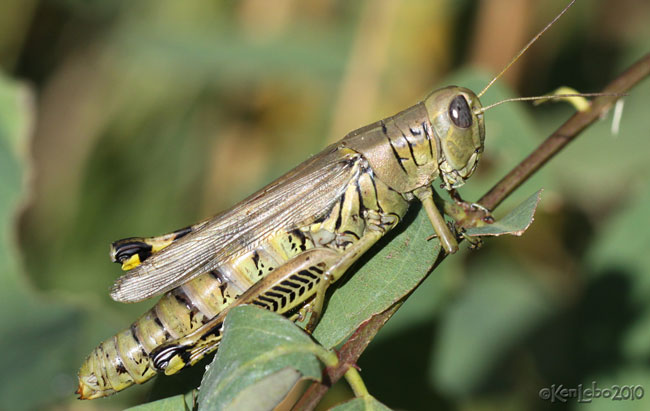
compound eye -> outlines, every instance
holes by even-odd
[[[462,95],[457,95],[451,102],[449,106],[449,116],[455,125],[460,128],[469,128],[472,124],[472,114],[466,100]]]

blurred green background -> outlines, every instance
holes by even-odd
[[[88,353],[101,341],[127,325],[152,304],[122,305],[109,300],[108,289],[121,270],[108,260],[108,243],[122,237],[163,234],[225,209],[350,131],[412,105],[434,88],[454,83],[479,91],[519,49],[565,5],[566,1],[504,0],[478,1],[316,1],[278,0],[205,1],[5,0],[0,7],[0,344],[4,364],[0,373],[0,409],[119,409],[183,391],[169,386],[190,380],[181,377],[135,387],[104,401],[75,401],[76,370]],[[555,384],[641,385],[650,391],[650,165],[650,117],[647,112],[650,83],[645,81],[627,96],[619,134],[611,134],[611,113],[560,154],[498,210],[497,216],[541,187],[545,190],[533,227],[521,238],[487,239],[483,248],[448,258],[412,296],[359,360],[369,391],[388,406],[409,409],[495,410],[512,409],[649,409],[649,400],[621,402],[601,399],[588,404],[547,402],[538,398],[539,389]],[[584,92],[601,90],[614,76],[650,50],[650,3],[644,0],[581,0],[481,99],[485,105],[507,96],[543,94],[565,84]],[[477,174],[460,192],[467,200],[476,200],[572,113],[571,106],[509,104],[486,113],[486,150]]]

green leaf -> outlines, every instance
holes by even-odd
[[[365,398],[355,398],[351,400],[331,408],[331,411],[388,411],[391,409],[386,406],[377,400],[373,397],[369,397]]]
[[[229,405],[229,409],[236,410],[258,410],[273,409],[280,404],[291,390],[302,378],[300,372],[290,367],[286,368],[268,375],[253,383],[240,391]]]
[[[22,286],[17,274],[18,262],[15,255],[14,232],[15,214],[23,193],[23,182],[27,174],[27,144],[33,121],[30,90],[24,85],[12,82],[0,73],[0,234],[0,267],[5,275],[0,276],[0,284],[5,292],[8,287],[15,288]],[[7,293],[8,298],[14,293]]]
[[[542,190],[539,190],[516,207],[502,219],[498,220],[494,223],[483,226],[468,229],[465,234],[471,236],[498,236],[507,234],[521,236],[527,230],[534,220],[534,214],[541,197]]]
[[[173,31],[169,29],[169,24],[144,26],[140,20],[134,20],[132,25],[126,26],[112,39],[117,58],[129,64],[136,64],[150,66],[150,70],[161,70],[160,60],[164,59],[170,64],[165,64],[162,70],[174,70],[181,75],[189,72],[200,79],[213,82],[222,80],[223,76],[239,79],[243,78],[259,77],[262,70],[266,76],[270,73],[284,73],[288,70],[310,72],[319,72],[321,77],[328,79],[336,79],[345,66],[346,48],[341,46],[345,41],[346,29],[336,33],[297,29],[279,38],[263,43],[252,41],[245,35],[232,35],[239,32],[238,27],[233,27],[230,21],[224,20],[201,27],[194,25],[190,27],[176,27]],[[319,49],[314,49],[313,44],[319,44]]]
[[[194,392],[189,392],[191,393],[182,394],[167,398],[128,408],[128,411],[189,411],[193,409],[194,396]]]
[[[626,357],[636,361],[644,361],[650,354],[650,298],[650,252],[650,233],[646,227],[650,202],[650,184],[635,189],[630,187],[629,204],[618,208],[613,216],[602,228],[601,232],[588,252],[587,257],[592,281],[604,281],[617,279],[626,287],[618,292],[625,297],[634,315],[623,315],[616,311],[623,308],[620,304],[611,312],[619,322],[618,317],[625,317],[629,323],[622,337],[622,348]]]
[[[504,257],[505,253],[482,261],[461,295],[449,306],[447,314],[443,317],[435,347],[435,354],[430,363],[431,377],[438,387],[451,395],[465,395],[471,392],[488,378],[489,373],[511,348],[522,341],[533,328],[554,312],[553,300],[549,299],[532,277],[520,274],[525,269]]]
[[[332,293],[323,315],[313,335],[324,347],[331,348],[340,344],[358,328],[360,324],[377,314],[382,312],[413,290],[427,275],[440,252],[439,242],[435,239],[431,241],[426,241],[433,233],[433,229],[424,211],[420,211],[411,222],[414,213],[410,212],[401,228],[396,228],[397,233],[391,233],[363,257],[360,268],[351,270],[346,276],[348,280],[336,285],[336,290]]]
[[[198,398],[199,408],[203,410],[220,409],[232,409],[237,401],[243,401],[239,394],[248,387],[256,383],[268,393],[271,398],[275,399],[279,397],[278,388],[287,387],[288,383],[293,377],[282,370],[288,367],[295,370],[305,377],[318,381],[321,377],[321,365],[314,352],[321,349],[306,333],[286,318],[254,306],[240,306],[230,311],[224,323],[224,336],[215,359],[204,376]],[[282,371],[275,384],[268,384],[263,378]],[[259,393],[259,397],[265,397],[264,393]]]
[[[18,256],[15,230],[17,209],[23,198],[29,166],[26,154],[34,117],[30,91],[25,85],[13,82],[0,74],[0,274],[0,352],[5,353],[0,378],[3,382],[0,386],[0,409],[28,409],[57,398],[70,396],[74,390],[74,379],[71,365],[75,359],[74,348],[80,332],[78,328],[80,316],[78,311],[66,304],[44,299],[30,288],[24,278]]]
[[[579,409],[587,411],[609,411],[613,409],[624,411],[646,411],[648,407],[647,401],[648,389],[650,385],[650,373],[645,365],[641,363],[632,363],[634,364],[622,365],[606,372],[601,372],[584,379],[582,383],[582,390],[595,388],[596,390],[600,389],[600,398],[593,398],[590,402],[585,401],[579,405]],[[606,390],[609,390],[609,398],[604,398],[603,395]]]

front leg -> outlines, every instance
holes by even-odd
[[[429,219],[440,242],[447,254],[452,254],[458,251],[458,243],[456,238],[447,225],[444,218],[436,207],[433,198],[433,189],[429,186],[422,187],[414,191],[415,196],[421,201]]]
[[[449,194],[454,203],[444,201],[442,207],[445,213],[455,220],[455,230],[461,237],[469,242],[472,249],[480,248],[482,244],[480,237],[472,237],[465,234],[466,229],[494,223],[494,219],[488,209],[477,203],[470,203],[463,200],[460,195],[455,189],[450,189]]]
[[[457,190],[452,189],[448,191],[450,196],[453,200],[455,205],[452,205],[445,203],[444,212],[456,220],[463,227],[484,225],[479,223],[480,221],[486,224],[492,224],[494,220],[489,209],[477,203],[470,203],[463,200]],[[470,224],[463,224],[465,220],[473,222]]]

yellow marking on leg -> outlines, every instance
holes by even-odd
[[[121,266],[121,270],[128,271],[140,265],[141,263],[140,259],[138,254],[136,253],[123,262]]]

